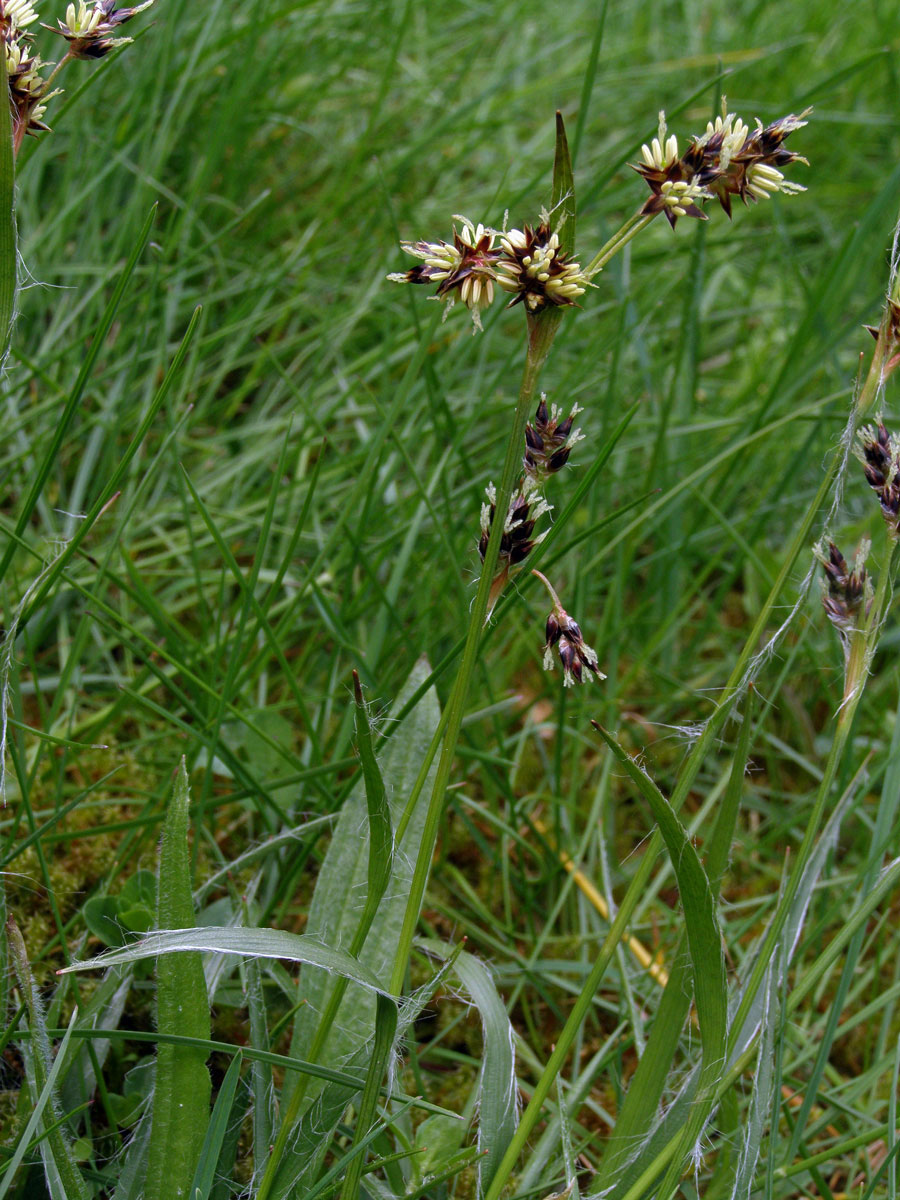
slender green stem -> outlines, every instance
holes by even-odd
[[[652,222],[657,214],[644,215],[639,212],[632,215],[598,252],[585,269],[585,273],[590,277],[600,271],[606,263],[644,228]]]
[[[512,422],[501,481],[497,491],[495,512],[478,588],[471,610],[467,636],[458,673],[448,705],[449,716],[414,871],[390,983],[390,991],[396,996],[401,992],[436,841],[438,827],[471,681],[475,668],[484,623],[487,616],[503,530],[511,496],[521,470],[525,426],[531,411],[539,374],[549,352],[559,321],[558,312],[545,312],[528,319],[528,349],[519,396]]]

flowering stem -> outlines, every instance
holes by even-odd
[[[67,51],[63,58],[58,62],[51,73],[46,80],[46,88],[49,88],[50,86],[63,69],[69,62],[74,60],[75,56],[71,52]]]
[[[653,213],[644,215],[639,212],[632,215],[604,245],[585,269],[585,274],[590,277],[599,272],[606,263],[643,229],[654,220],[658,213]]]
[[[551,597],[555,611],[558,616],[565,611],[554,589],[546,577],[537,569],[533,569],[531,573],[542,581],[546,587]]]
[[[448,704],[447,726],[426,815],[389,987],[394,996],[401,994],[432,859],[454,756],[489,605],[492,584],[499,556],[500,543],[511,496],[521,470],[525,426],[531,413],[539,374],[551,347],[562,314],[546,311],[534,316],[528,316],[528,348],[519,396],[512,423],[501,480],[497,492],[495,511],[476,596],[471,609],[467,636],[459,669]]]

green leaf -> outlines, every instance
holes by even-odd
[[[479,959],[465,951],[460,952],[435,939],[423,939],[416,944],[428,953],[446,960],[454,955],[453,971],[481,1017],[484,1050],[478,1083],[479,1093],[477,1109],[479,1114],[478,1145],[484,1156],[478,1165],[481,1192],[487,1189],[516,1129],[517,1119],[516,1103],[517,1085],[515,1070],[514,1032],[505,1007],[487,967]]]
[[[242,1063],[242,1056],[240,1049],[234,1056],[219,1090],[207,1130],[192,1186],[189,1195],[191,1200],[208,1200],[214,1182],[239,1080]]]
[[[393,855],[393,844],[391,814],[384,783],[375,753],[368,714],[364,702],[358,673],[354,669],[355,725],[358,750],[363,773],[368,819],[369,844],[366,907],[360,924],[368,927],[385,893],[391,874]]]
[[[24,1155],[36,1136],[43,1131],[39,1144],[48,1190],[52,1200],[89,1200],[90,1193],[72,1155],[54,1100],[56,1082],[66,1058],[66,1051],[77,1017],[77,1009],[72,1015],[64,1040],[54,1060],[52,1055],[40,997],[31,970],[24,941],[16,923],[9,918],[7,925],[10,957],[28,1014],[31,1038],[20,1043],[32,1108],[31,1114],[0,1184],[0,1200],[7,1194]]]
[[[17,282],[17,243],[15,213],[15,166],[11,109],[7,86],[0,116],[0,366],[4,365],[10,344],[14,319]]]
[[[193,1046],[158,1043],[150,1141],[144,1193],[146,1200],[187,1200],[204,1143],[209,1120],[210,1076],[205,1064],[206,1051]],[[159,857],[158,920],[161,927],[188,926],[193,920],[188,848],[189,810],[189,786],[185,764],[182,758],[166,817]],[[210,1017],[202,963],[199,953],[162,957],[157,965],[157,1029],[161,1032],[208,1040],[210,1036]]]
[[[381,1085],[393,1047],[397,1025],[398,1013],[396,1000],[380,993],[376,999],[375,1034],[364,1087],[359,1105],[356,1128],[352,1148],[360,1150],[350,1162],[341,1191],[341,1200],[357,1200],[360,1180],[365,1162],[363,1143],[370,1133],[376,1117],[376,1107]]]
[[[560,241],[560,248],[566,255],[574,254],[575,242],[576,209],[573,168],[562,112],[556,111],[556,136],[551,205],[551,224]]]
[[[281,959],[307,964],[346,978],[372,993],[386,991],[372,972],[345,952],[322,944],[316,937],[279,930],[222,926],[166,930],[151,934],[122,949],[106,952],[92,959],[73,963],[59,973],[119,965],[147,958],[190,952],[235,954],[250,957]],[[173,1033],[185,1033],[185,1029],[171,1029]],[[194,1036],[209,1037],[208,1033]]]
[[[676,1191],[685,1161],[701,1132],[715,1100],[715,1087],[724,1072],[727,1029],[727,1009],[726,970],[714,894],[690,837],[669,803],[647,774],[639,768],[613,737],[596,722],[591,722],[648,803],[670,854],[684,912],[686,936],[690,954],[702,1054],[698,1089],[677,1150],[670,1162],[658,1195],[666,1200]]]

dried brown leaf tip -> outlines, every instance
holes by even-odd
[[[541,572],[535,570],[531,572],[545,584],[553,602],[553,608],[546,621],[543,665],[545,670],[552,670],[554,663],[554,652],[559,657],[564,673],[564,686],[572,686],[594,678],[601,680],[607,677],[599,670],[597,654],[585,641],[577,623],[564,609],[553,587]]]
[[[523,463],[525,471],[540,484],[564,467],[575,444],[584,438],[579,428],[572,428],[576,417],[582,410],[575,404],[567,417],[562,420],[562,413],[555,404],[547,405],[546,395],[542,393],[534,419],[526,424],[525,435],[526,446]]]
[[[897,537],[900,520],[900,443],[895,435],[891,435],[881,421],[874,425],[864,427],[859,432],[859,452],[867,481],[878,496],[881,510],[893,538]]]
[[[663,212],[673,227],[680,216],[706,219],[701,204],[716,198],[727,215],[731,217],[731,196],[738,196],[744,204],[769,197],[777,191],[790,196],[806,189],[786,179],[780,168],[805,159],[784,147],[783,142],[794,131],[804,126],[810,109],[797,116],[790,114],[766,126],[758,121],[755,132],[736,114],[728,113],[724,99],[722,115],[708,123],[705,134],[692,139],[684,155],[679,157],[677,138],[667,132],[665,114],[661,112],[657,137],[641,148],[642,162],[633,166],[650,187],[652,194],[641,210],[644,215]]]
[[[835,544],[830,541],[826,547],[817,547],[815,552],[824,570],[824,584],[823,606],[829,619],[843,638],[857,628],[859,615],[867,613],[871,602],[871,587],[864,564],[870,548],[869,540],[865,539],[856,553],[852,570]]]

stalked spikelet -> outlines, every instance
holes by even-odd
[[[497,232],[480,224],[475,225],[466,217],[455,215],[454,220],[460,222],[460,228],[453,227],[452,242],[403,242],[400,247],[407,253],[423,261],[406,272],[392,273],[387,278],[394,282],[421,284],[437,284],[436,297],[447,302],[446,316],[458,297],[470,310],[476,329],[482,329],[480,312],[494,301],[494,284],[499,280],[495,269],[502,253],[495,245]]]
[[[876,425],[863,427],[859,432],[859,456],[863,464],[866,480],[878,496],[881,509],[892,538],[897,538],[900,521],[900,442],[896,435],[891,435],[880,420]]]
[[[536,312],[548,306],[573,305],[591,283],[577,262],[571,261],[560,248],[559,236],[550,229],[548,222],[543,222],[535,228],[525,225],[522,230],[514,229],[502,234],[500,240],[502,254],[497,264],[497,281],[501,287],[514,294],[508,308],[523,302],[529,312]]]
[[[870,548],[870,541],[865,538],[855,556],[853,568],[849,569],[846,561],[834,543],[830,541],[826,547],[816,547],[816,554],[824,570],[823,591],[823,606],[828,617],[844,640],[858,627],[859,617],[867,613],[872,599],[871,585],[864,565]]]
[[[585,641],[578,625],[563,608],[555,591],[542,573],[534,569],[533,573],[546,585],[553,602],[553,608],[547,619],[545,629],[545,644],[543,648],[543,665],[545,670],[552,670],[554,663],[554,650],[558,655],[564,671],[564,686],[571,686],[596,678],[600,680],[607,678],[599,669],[597,654]]]
[[[561,412],[554,403],[548,411],[546,396],[542,393],[534,420],[526,425],[525,434],[526,446],[523,463],[525,472],[540,484],[564,467],[575,444],[583,439],[581,431],[573,426],[574,418],[582,411],[578,405],[574,405],[567,418],[561,421]]]
[[[807,124],[808,109],[798,116],[790,114],[765,127],[757,120],[754,132],[737,114],[728,113],[724,97],[722,115],[707,125],[706,133],[693,139],[683,155],[678,158],[676,138],[666,136],[665,116],[660,114],[660,133],[650,146],[642,146],[642,161],[634,167],[647,183],[653,194],[640,211],[645,214],[663,211],[673,227],[678,216],[704,217],[700,204],[715,197],[730,218],[732,209],[732,196],[738,196],[744,204],[769,197],[777,192],[792,196],[806,189],[784,178],[781,168],[795,162],[807,163],[805,158],[785,148],[783,143],[791,133]]]

